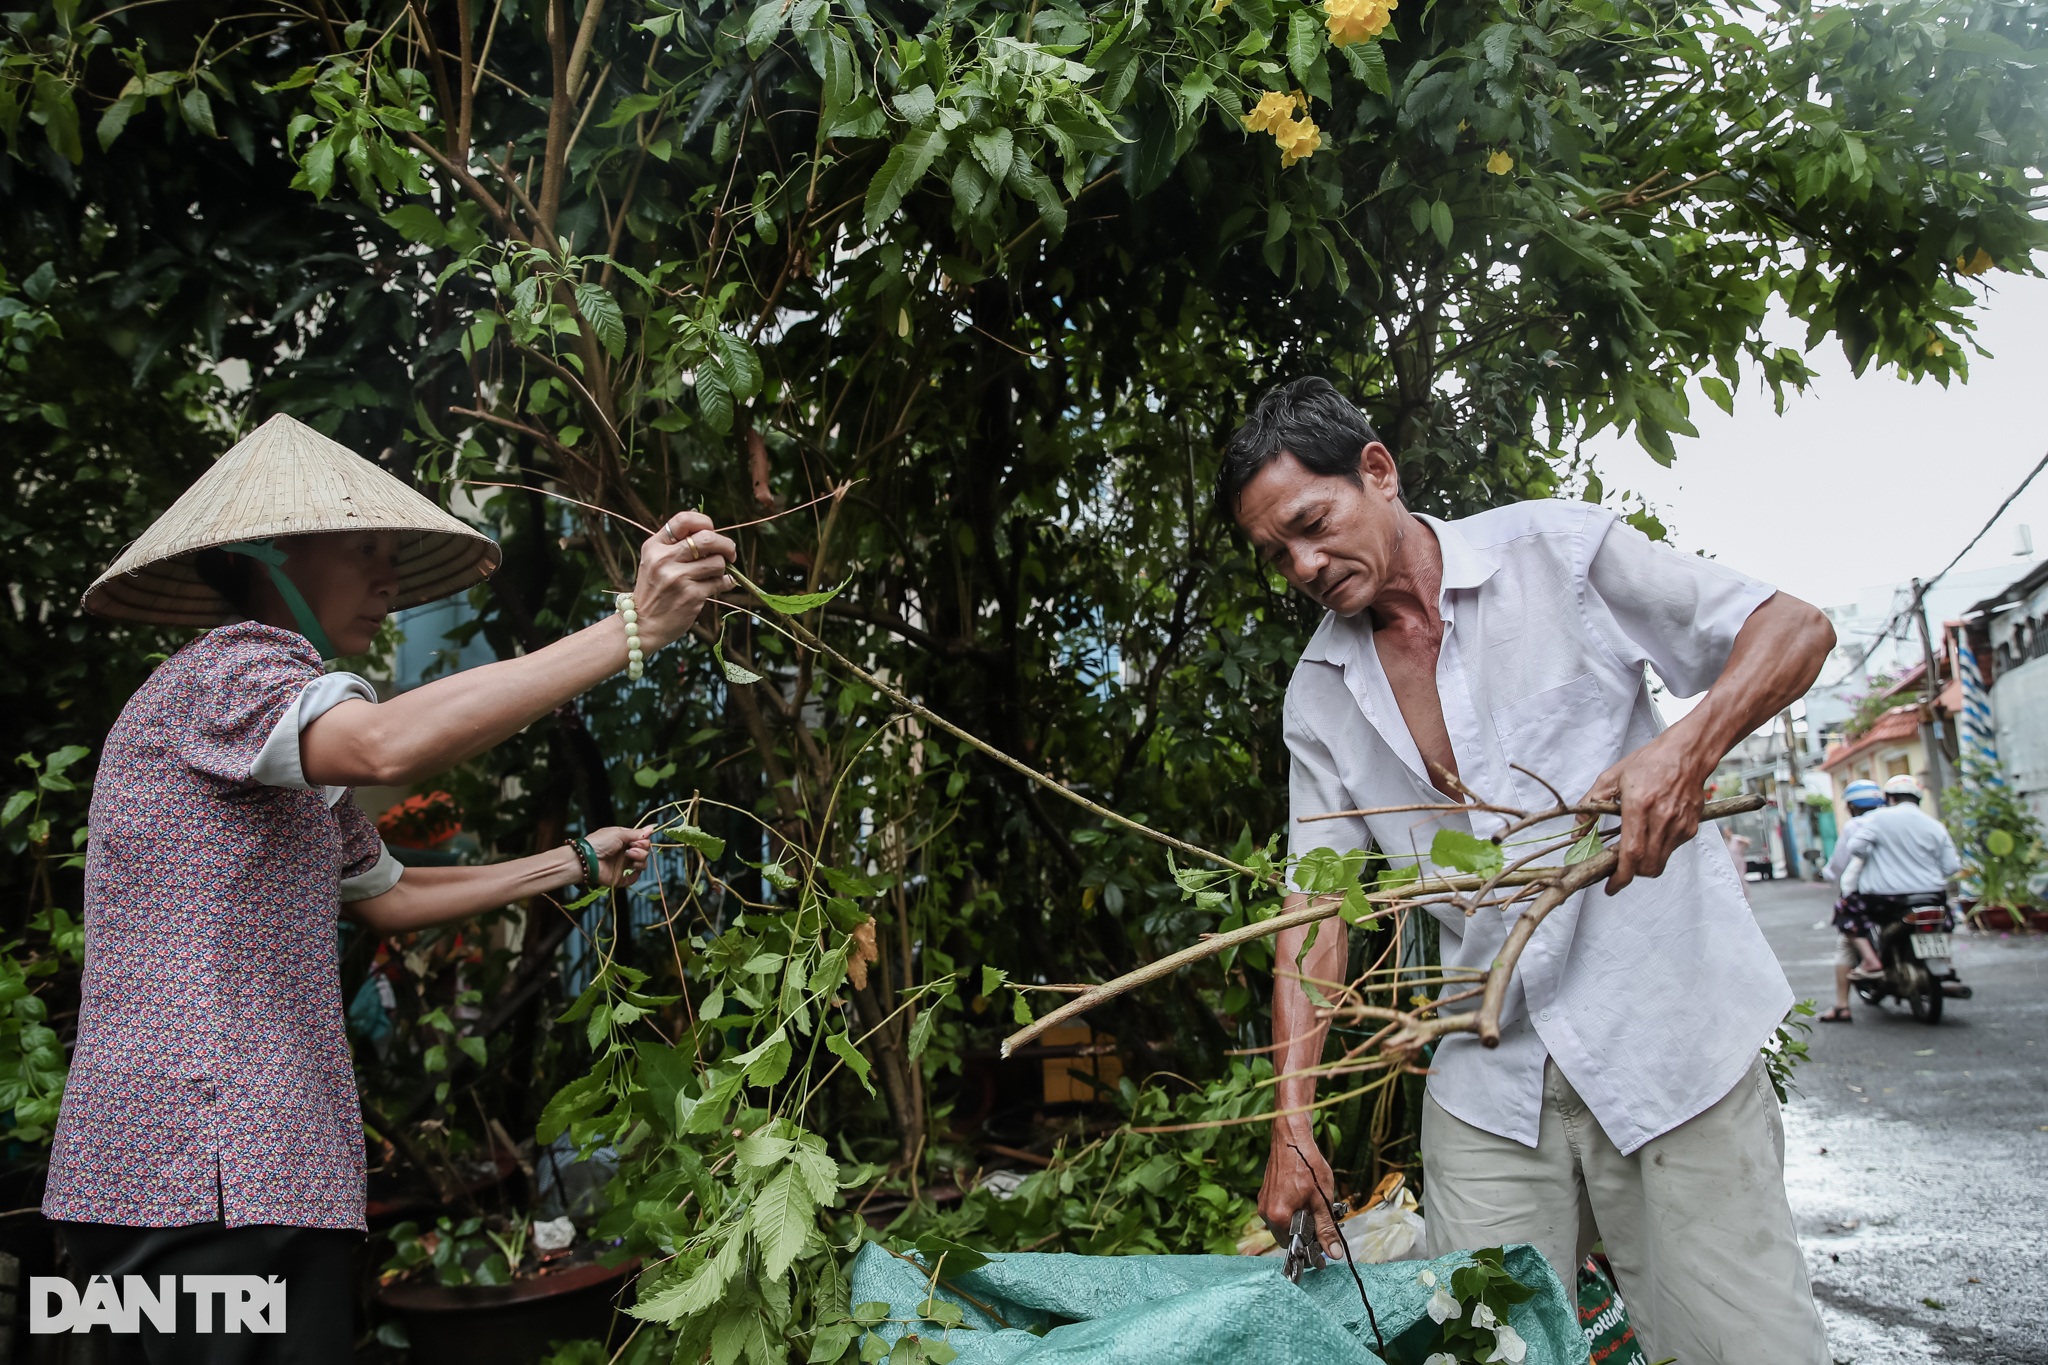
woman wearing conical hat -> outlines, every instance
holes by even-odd
[[[365,1228],[364,1145],[338,978],[336,920],[343,913],[380,933],[409,932],[575,883],[628,884],[646,862],[650,830],[602,828],[560,850],[484,867],[403,870],[383,846],[370,819],[346,798],[354,784],[406,785],[468,759],[683,636],[709,596],[724,587],[733,545],[696,512],[677,515],[644,545],[634,590],[613,615],[540,651],[438,680],[381,703],[362,678],[322,671],[323,658],[366,651],[388,612],[469,588],[497,567],[498,546],[363,459],[282,415],[235,446],[89,589],[84,605],[105,617],[214,627],[167,659],[129,702],[109,734],[95,781],[85,889],[86,954],[76,1044],[42,1204],[78,1270],[112,1277],[210,1274],[280,1276],[286,1288],[285,1336],[252,1333],[267,1317],[214,1295],[207,1312],[244,1312],[251,1330],[192,1335],[198,1296],[178,1295],[179,1334],[149,1342],[149,1360],[261,1360],[282,1347],[293,1361],[350,1359],[353,1255]]]

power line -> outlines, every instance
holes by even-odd
[[[1860,674],[1864,665],[1879,646],[1895,637],[1897,631],[1918,609],[1926,593],[1975,547],[2048,464],[2048,452],[2041,459],[2021,482],[2003,501],[1966,545],[1934,576],[1920,583],[1907,605],[1895,614],[1880,633],[1833,686],[1840,686],[1852,676]]]

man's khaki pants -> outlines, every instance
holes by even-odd
[[[1535,1150],[1463,1123],[1426,1098],[1421,1132],[1429,1254],[1516,1242],[1534,1243],[1575,1299],[1576,1270],[1596,1240],[1602,1241],[1639,1340],[1651,1361],[1675,1357],[1679,1365],[1830,1365],[1831,1360],[1784,1191],[1782,1129],[1778,1103],[1760,1061],[1729,1094],[1700,1115],[1624,1157],[1552,1062],[1546,1065],[1539,1143]]]

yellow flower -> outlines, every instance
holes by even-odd
[[[1495,150],[1486,161],[1486,170],[1493,174],[1503,176],[1510,174],[1515,166],[1514,158],[1505,151]]]
[[[1378,36],[1389,22],[1391,10],[1398,6],[1398,0],[1325,0],[1326,26],[1331,43],[1340,48]]]
[[[1293,97],[1285,93],[1269,91],[1264,94],[1250,113],[1243,117],[1242,122],[1247,130],[1253,132],[1267,132],[1291,118],[1296,106]]]
[[[1219,16],[1232,0],[1214,0],[1210,13],[1212,17]]]
[[[1272,130],[1274,138],[1281,151],[1283,168],[1290,167],[1313,154],[1322,145],[1319,130],[1313,120],[1305,116],[1297,121],[1288,121]]]
[[[1938,338],[1928,343],[1926,349],[1929,354],[1935,356],[1941,356],[1945,351],[1945,343]]]
[[[1266,91],[1249,113],[1242,117],[1242,124],[1249,131],[1270,133],[1281,150],[1283,167],[1288,167],[1313,154],[1321,145],[1320,131],[1308,114],[1309,100],[1304,92],[1297,90],[1291,92]],[[1294,116],[1297,111],[1302,115],[1298,121]]]
[[[1973,277],[1983,274],[1995,265],[1994,259],[1980,247],[1968,259],[1959,256],[1956,261],[1957,268],[1963,275]]]

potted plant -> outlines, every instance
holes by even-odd
[[[1962,857],[1965,887],[1976,894],[1966,899],[1970,921],[1980,929],[2048,929],[2048,922],[2031,887],[2048,867],[2048,849],[2044,849],[2041,824],[1996,771],[1970,775],[1974,779],[1944,795],[1945,815]]]
[[[377,1302],[389,1319],[378,1335],[387,1344],[409,1347],[414,1359],[444,1365],[526,1365],[541,1360],[556,1342],[585,1339],[608,1340],[620,1308],[631,1301],[630,1281],[639,1258],[620,1255],[612,1246],[580,1238],[569,1216],[535,1222],[516,1215],[399,1223],[386,1233],[392,1253],[380,1269]]]

